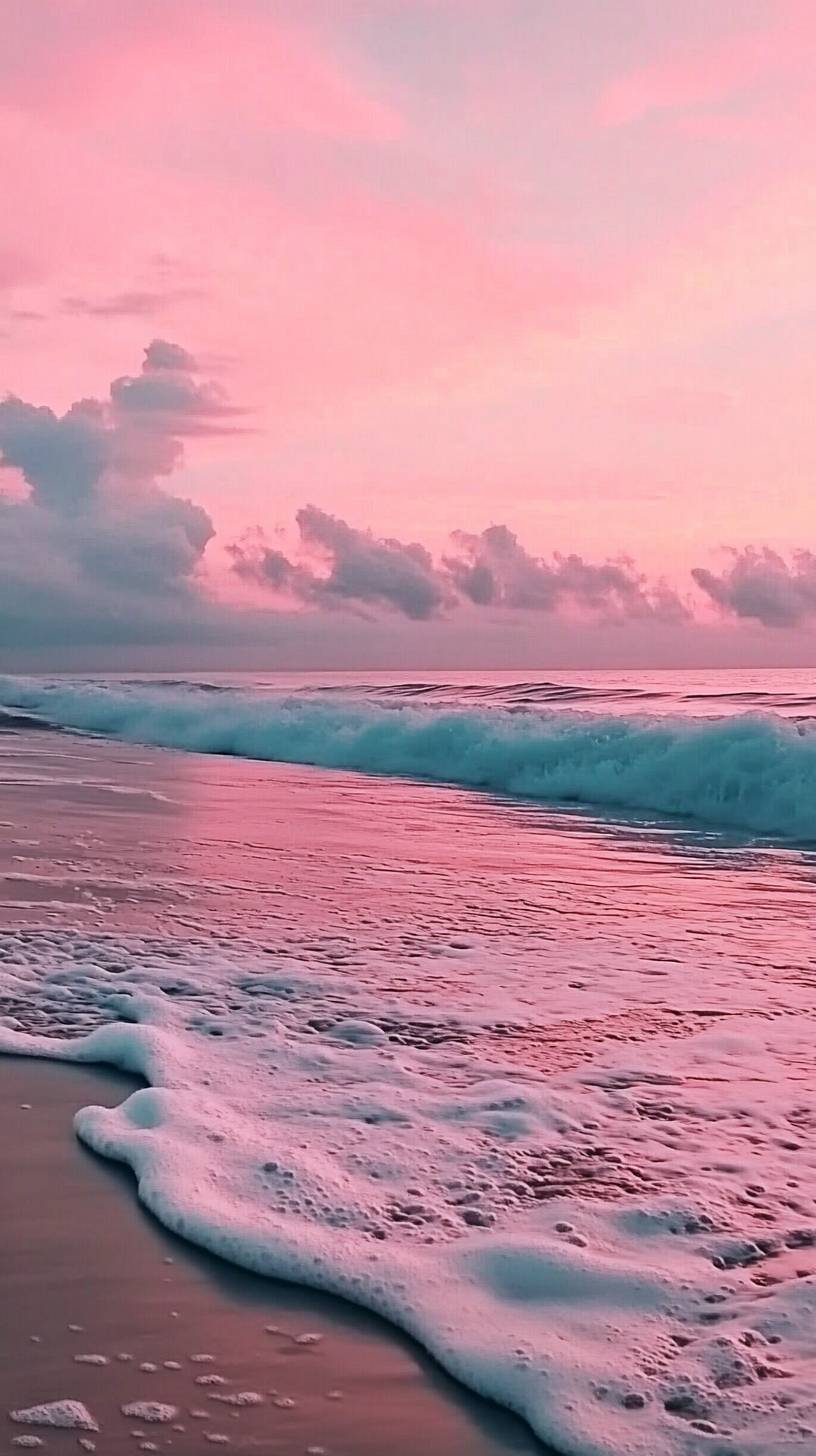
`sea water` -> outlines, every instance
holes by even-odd
[[[116,1109],[84,1108],[76,1131],[91,1147],[134,1168],[140,1197],[173,1231],[246,1267],[329,1290],[376,1311],[416,1337],[457,1379],[522,1414],[558,1451],[584,1456],[816,1451],[816,1076],[813,1065],[816,738],[808,674],[577,676],[564,682],[241,679],[2,679],[5,928],[0,938],[0,1048],[12,1052],[109,1063],[140,1074],[148,1085]],[[48,849],[30,823],[33,799],[52,820]]]

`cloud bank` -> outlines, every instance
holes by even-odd
[[[105,398],[80,398],[63,413],[10,395],[0,402],[0,643],[19,650],[49,646],[229,644],[259,647],[306,640],[331,624],[332,641],[386,640],[402,621],[405,631],[424,628],[426,643],[444,642],[443,629],[481,641],[481,632],[546,619],[590,631],[626,627],[646,633],[677,629],[705,631],[691,602],[663,581],[648,579],[626,555],[594,562],[575,552],[534,555],[506,524],[494,523],[480,532],[453,531],[448,549],[436,556],[422,543],[378,535],[310,503],[296,513],[297,547],[272,544],[259,526],[225,547],[230,566],[225,594],[215,595],[205,557],[216,530],[204,508],[170,488],[168,479],[182,465],[187,439],[244,429],[244,413],[203,373],[195,356],[175,342],[156,337],[145,349],[139,372],[115,377]],[[698,565],[691,572],[702,605],[724,617],[774,628],[798,628],[816,618],[816,554],[801,549],[788,560],[766,546],[732,551],[724,571]]]
[[[650,585],[626,558],[594,564],[575,554],[553,556],[550,560],[530,554],[506,525],[492,525],[479,534],[456,531],[452,537],[453,551],[436,563],[424,545],[375,536],[309,504],[296,514],[303,557],[296,562],[266,543],[260,531],[229,547],[234,571],[245,580],[310,606],[390,609],[416,621],[427,621],[463,606],[548,614],[569,612],[609,622],[650,619],[678,623],[690,618],[689,607],[663,582]]]

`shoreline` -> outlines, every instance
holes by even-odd
[[[292,1285],[251,1275],[202,1252],[166,1231],[138,1202],[130,1171],[95,1156],[77,1141],[71,1125],[74,1110],[90,1103],[114,1106],[139,1084],[114,1070],[0,1056],[0,1086],[6,1154],[0,1201],[7,1271],[0,1327],[0,1397],[4,1412],[58,1399],[81,1399],[100,1423],[97,1450],[112,1455],[138,1448],[139,1421],[120,1414],[123,1403],[152,1400],[175,1405],[179,1412],[171,1424],[145,1427],[143,1438],[159,1449],[200,1454],[204,1439],[241,1451],[292,1453],[321,1449],[335,1456],[414,1456],[420,1441],[427,1456],[545,1456],[546,1450],[518,1419],[464,1391],[410,1340],[382,1321],[340,1300]],[[48,1450],[77,1450],[77,1431],[15,1425],[5,1416],[7,1445],[22,1432],[41,1436]],[[256,1392],[263,1402],[238,1408],[212,1396]],[[198,1384],[202,1371],[222,1377],[224,1387]],[[76,1361],[87,1354],[105,1356],[105,1365]],[[202,1352],[215,1358],[204,1364],[189,1359]],[[189,1416],[192,1409],[206,1410],[207,1420]],[[320,1335],[320,1340],[297,1342],[305,1334]]]

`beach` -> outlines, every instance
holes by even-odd
[[[100,1421],[99,1453],[137,1450],[139,1422],[122,1416],[121,1407],[140,1398],[178,1405],[178,1421],[143,1428],[143,1439],[180,1453],[201,1451],[205,1433],[228,1435],[231,1450],[297,1452],[319,1447],[338,1456],[414,1455],[419,1439],[430,1456],[489,1456],[544,1450],[522,1423],[452,1382],[420,1348],[385,1323],[346,1303],[279,1281],[257,1279],[169,1234],[139,1204],[130,1172],[88,1152],[73,1133],[73,1114],[87,1104],[117,1105],[140,1083],[109,1068],[56,1066],[46,1061],[0,1056],[0,1078],[5,1150],[0,1188],[0,1221],[4,1230],[2,1306],[0,1310],[0,1406],[4,1412],[66,1397],[81,1400]],[[189,759],[93,741],[17,733],[0,735],[4,816],[14,815],[15,834],[7,822],[1,847],[3,923],[19,927],[68,926],[81,933],[99,922],[142,934],[184,933],[192,913],[201,925],[224,915],[224,887],[197,869],[193,887],[183,865],[206,854],[209,834],[236,798],[245,835],[257,772],[249,765]],[[228,1392],[257,1391],[264,1403],[235,1411],[207,1397],[196,1376],[223,1374]],[[35,1429],[53,1450],[76,1450],[77,1432],[18,1426],[6,1418],[6,1440]],[[248,885],[231,884],[231,895],[258,921],[268,912],[251,874]],[[215,863],[238,851],[251,872],[253,854],[226,837]],[[209,829],[190,826],[184,807],[205,809]],[[75,1355],[104,1354],[106,1366],[76,1363]],[[87,1025],[81,998],[72,1013],[74,1031]],[[308,841],[308,824],[292,823],[286,835]],[[200,773],[211,786],[208,797],[195,793]],[[296,1344],[303,1334],[320,1334],[319,1344]],[[213,1354],[212,1365],[189,1361],[195,1354]],[[204,1407],[210,1420],[191,1419],[188,1411]],[[29,1024],[40,1025],[35,1007],[28,1007]],[[156,1372],[139,1372],[142,1362],[158,1365]],[[166,1359],[181,1364],[181,1371],[164,1369]],[[236,904],[226,910],[231,929]]]
[[[0,1223],[3,1229],[3,1297],[0,1315],[0,1404],[5,1412],[67,1397],[83,1402],[101,1427],[95,1439],[99,1453],[133,1452],[144,1439],[181,1454],[201,1452],[213,1434],[225,1436],[235,1451],[297,1453],[319,1448],[348,1456],[414,1455],[419,1441],[432,1456],[495,1456],[544,1450],[519,1422],[466,1393],[443,1375],[416,1346],[355,1307],[290,1285],[251,1277],[171,1236],[141,1209],[128,1173],[91,1155],[74,1139],[70,1122],[77,1107],[89,1103],[116,1104],[135,1084],[121,1074],[4,1057],[0,1062],[4,1170],[0,1185]],[[5,1417],[5,1448],[16,1434],[36,1431],[53,1451],[76,1450],[77,1431],[18,1426]],[[179,1408],[172,1422],[156,1425],[122,1415],[122,1405],[154,1400]],[[260,1404],[235,1408],[211,1397],[253,1392],[262,1397]],[[86,1355],[104,1355],[105,1365],[83,1363]],[[214,1375],[225,1380],[224,1386],[195,1383]]]
[[[82,1401],[100,1426],[99,1452],[148,1443],[194,1452],[211,1443],[306,1453],[492,1453],[549,1449],[563,1456],[709,1456],[714,1440],[730,1456],[807,1451],[816,1420],[812,1375],[816,1184],[810,1143],[812,1035],[811,851],[704,823],[595,812],[400,775],[157,746],[19,722],[0,734],[0,1038],[4,1131],[3,1405],[8,1413],[62,1398]],[[305,746],[338,731],[343,706],[223,689],[127,688],[136,727],[158,721],[226,745],[236,714],[267,752],[297,723]],[[376,708],[361,743],[382,756],[406,726],[428,746],[476,732],[509,761],[534,730],[503,707],[456,716]],[[576,719],[582,754],[623,742],[698,764],[701,721],[663,733],[643,722]],[[771,751],[795,773],[807,746],[798,729],[714,724],[712,744],[728,744],[729,785],[737,752]],[[73,1449],[78,1435],[8,1422],[8,1441],[38,1431],[52,1448]],[[154,1431],[121,1409],[150,1399],[175,1409]],[[572,719],[542,729],[569,743]],[[105,688],[92,687],[91,710],[106,710]],[[60,693],[86,711],[86,687]]]

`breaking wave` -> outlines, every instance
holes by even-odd
[[[810,724],[752,712],[713,719],[614,714],[550,708],[444,707],[395,697],[388,701],[353,696],[300,693],[291,695],[232,688],[203,693],[196,685],[68,682],[0,678],[0,707],[35,722],[169,748],[429,780],[560,804],[594,806],[625,813],[675,816],[750,833],[806,841],[816,840],[816,734]]]

